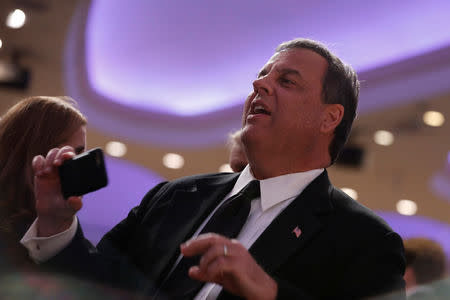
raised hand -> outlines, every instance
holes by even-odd
[[[50,236],[61,232],[69,228],[72,223],[74,214],[82,207],[82,202],[81,197],[70,197],[66,200],[62,195],[61,191],[58,168],[64,161],[70,159],[75,156],[74,149],[69,146],[65,146],[59,149],[55,148],[50,150],[45,158],[41,155],[34,157],[32,164],[34,175],[34,190],[36,202],[36,208],[38,219],[38,236]]]
[[[189,276],[196,280],[207,282],[213,282],[221,285],[224,289],[233,294],[251,300],[256,299],[260,300],[269,299],[275,299],[277,294],[277,284],[256,262],[245,247],[236,240],[231,240],[225,237],[215,234],[208,233],[202,235],[181,245],[181,251],[183,255],[190,256],[201,255],[200,265],[191,267],[189,271]]]

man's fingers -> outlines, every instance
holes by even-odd
[[[41,155],[37,155],[39,156],[35,156],[32,161],[32,167],[35,175],[37,176],[41,175],[42,172],[45,166],[45,158]]]
[[[45,164],[43,172],[48,173],[50,173],[53,169],[53,162],[59,150],[58,148],[54,148],[50,150],[49,151],[45,159]]]
[[[185,256],[191,256],[200,255],[204,253],[212,246],[216,244],[225,244],[228,239],[217,234],[208,233],[200,235],[196,238],[192,239],[181,245],[181,253]]]
[[[67,201],[68,206],[75,211],[75,212],[80,210],[81,209],[83,205],[82,201],[82,197],[80,196],[72,196],[68,198]]]
[[[198,266],[194,266],[190,268],[188,273],[190,277],[196,280],[212,282],[222,284],[224,279],[226,275],[230,273],[232,268],[230,261],[226,261],[226,258],[223,256],[219,256],[212,260],[209,265],[204,268]]]
[[[60,166],[65,160],[70,159],[74,156],[75,156],[74,150],[72,147],[68,146],[65,146],[60,149],[55,157],[53,164],[55,166]]]
[[[240,247],[235,250],[237,241],[215,234],[204,234],[183,244],[181,248],[183,255],[187,256],[202,255],[198,266],[191,267],[189,271],[189,276],[195,280],[213,282],[222,284],[224,279],[224,274],[229,274],[236,265],[233,261],[232,253]]]
[[[200,260],[199,266],[201,270],[206,270],[211,263],[216,259],[221,258],[225,259],[225,258],[230,256],[230,245],[222,244],[216,244],[212,246],[204,254]]]
[[[189,277],[190,277],[195,280],[202,281],[208,281],[208,279],[205,272],[201,271],[199,267],[197,266],[193,266],[189,269],[188,273]]]
[[[219,283],[220,285],[221,278],[216,278],[217,272],[212,272],[212,270],[203,270],[201,269],[197,266],[193,266],[189,269],[188,273],[189,277],[195,280],[201,281],[204,282],[212,282]]]

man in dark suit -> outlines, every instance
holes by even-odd
[[[81,198],[72,197],[65,201],[60,194],[56,167],[73,155],[71,147],[51,150],[46,158],[36,157],[34,163],[38,219],[23,240],[35,260],[106,282],[139,289],[155,284],[148,294],[179,299],[235,299],[240,297],[248,299],[359,299],[403,289],[404,259],[402,241],[379,217],[331,185],[325,169],[334,162],[350,131],[356,110],[359,84],[355,73],[322,45],[312,40],[297,39],[282,44],[262,69],[253,84],[253,91],[247,99],[244,107],[242,137],[249,164],[241,173],[200,175],[159,184],[146,195],[139,206],[130,211],[129,216],[109,232],[95,249],[86,243],[74,214],[81,206]],[[242,222],[237,232],[229,229]],[[240,216],[245,205],[246,209],[243,223]],[[235,213],[229,213],[229,207],[236,207]]]

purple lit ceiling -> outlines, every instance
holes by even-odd
[[[91,125],[116,135],[150,143],[186,147],[200,147],[222,142],[228,132],[239,127],[241,106],[251,87],[252,80],[280,42],[299,36],[321,40],[362,73],[384,65],[450,45],[450,17],[450,2],[446,0],[426,1],[305,1],[292,0],[272,1],[212,1],[200,0],[168,2],[158,1],[93,0],[83,1],[74,17],[66,48],[66,80],[68,92],[78,100],[83,111],[88,115]],[[391,80],[386,84],[362,86],[360,111],[376,108],[391,102],[435,92],[448,87],[438,80],[449,77],[450,65],[444,69],[416,74],[409,81],[427,83],[410,85],[416,90],[400,88],[402,82]]]
[[[443,28],[450,28],[450,2],[446,0],[430,2],[418,1],[310,1],[286,0],[282,1],[240,0],[218,1],[199,0],[170,2],[160,1],[124,1],[94,0],[89,13],[86,35],[86,54],[89,82],[97,92],[125,105],[157,112],[165,112],[182,116],[193,116],[239,105],[250,90],[252,80],[279,43],[297,36],[312,37],[326,42],[357,69],[361,71],[425,52],[450,43],[450,32]]]
[[[443,247],[447,257],[447,259],[450,259],[450,225],[424,216],[407,216],[392,212],[377,212],[403,239],[418,237],[425,237],[436,241]]]

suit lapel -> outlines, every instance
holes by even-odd
[[[158,257],[158,270],[155,270],[153,263],[153,270],[148,270],[154,274],[161,274],[157,277],[165,277],[180,253],[178,246],[191,237],[200,225],[216,206],[232,189],[239,175],[240,174],[228,174],[223,176],[201,177],[185,184],[174,192],[170,200],[170,207],[167,208],[167,212],[165,218],[161,223],[159,232],[154,240],[159,242],[155,245],[158,249],[154,257]]]
[[[161,234],[171,233],[171,241],[168,242],[172,244],[174,240],[183,242],[191,236],[204,220],[206,217],[229,192],[233,187],[239,174],[232,174],[224,177],[216,178],[197,179],[194,184],[187,189],[180,189],[175,191],[170,202],[171,202],[170,212],[164,221],[161,226]]]
[[[272,272],[294,253],[306,245],[315,235],[319,233],[323,225],[320,218],[321,215],[331,211],[330,192],[332,187],[329,181],[326,170],[310,184],[305,189],[269,226],[256,241],[249,250],[255,259],[268,273]]]

